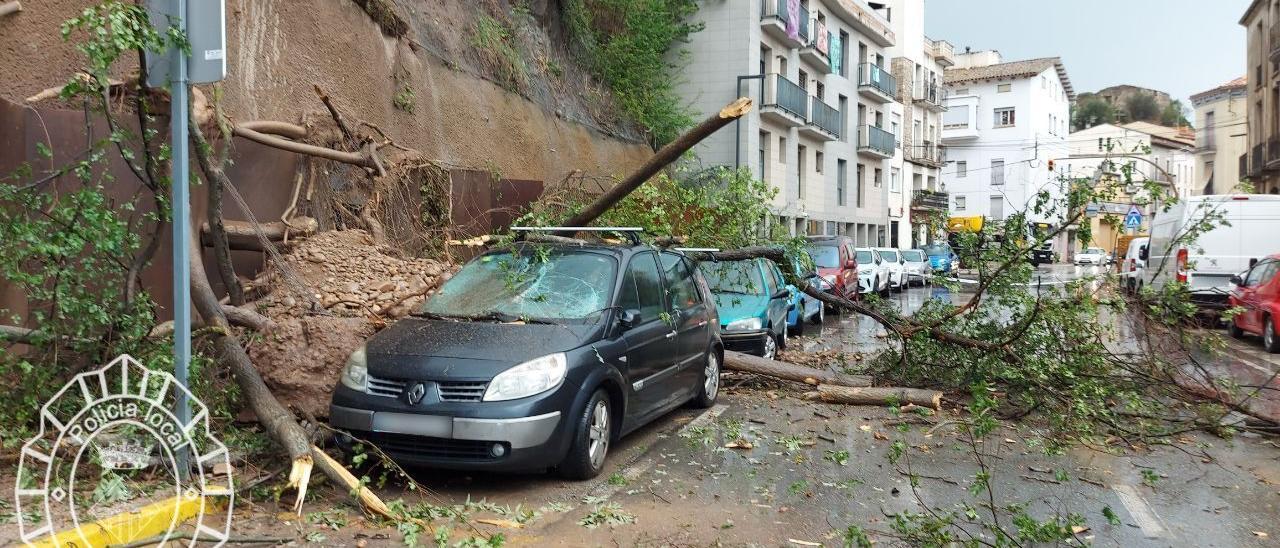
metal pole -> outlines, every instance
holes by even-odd
[[[191,318],[189,245],[190,235],[190,219],[188,145],[188,81],[186,55],[178,47],[171,47],[170,53],[174,67],[171,85],[171,138],[172,160],[171,165],[173,273],[174,339],[174,363],[175,377],[183,387],[189,387],[188,372],[191,354]],[[175,412],[179,423],[185,426],[191,419],[190,405],[185,391],[179,389]],[[188,0],[174,0],[174,24],[183,37],[187,35],[186,6]],[[189,473],[189,451],[185,447],[177,455],[179,477],[186,479]]]
[[[735,169],[740,169],[741,137],[741,116],[735,122]],[[741,97],[741,91],[743,80],[758,79],[762,81],[762,87],[765,74],[752,75],[738,76],[736,82],[735,93],[734,97]],[[763,87],[762,89],[762,97],[763,95]],[[761,176],[763,179],[763,172]]]

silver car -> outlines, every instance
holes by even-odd
[[[903,268],[907,278],[907,282],[909,286],[917,283],[923,285],[931,271],[927,255],[922,249],[909,249],[900,251],[903,261]]]

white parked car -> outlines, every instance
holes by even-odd
[[[931,269],[927,255],[922,249],[909,249],[901,251],[903,259],[903,266],[907,276],[908,287],[917,282],[923,285],[926,279],[931,273]]]
[[[860,294],[877,293],[883,296],[888,296],[890,291],[890,275],[888,269],[880,255],[869,248],[855,248],[858,275],[859,289]]]
[[[1167,210],[1159,212],[1152,221],[1147,263],[1143,275],[1144,282],[1156,290],[1171,282],[1186,283],[1191,293],[1191,299],[1204,309],[1219,310],[1228,307],[1227,297],[1235,288],[1230,279],[1280,249],[1276,236],[1280,231],[1280,195],[1234,194],[1190,196],[1182,199]],[[1177,241],[1184,240],[1188,225],[1219,216],[1226,224],[1218,221],[1214,228],[1199,235],[1195,242]]]
[[[897,248],[874,248],[873,250],[878,254],[888,272],[889,282],[890,288],[895,291],[902,291],[907,285],[907,276],[901,253]]]
[[[1090,247],[1076,254],[1074,261],[1075,265],[1105,265],[1108,261],[1108,254],[1102,248],[1094,247]]]
[[[1122,262],[1119,267],[1122,286],[1128,292],[1135,293],[1141,289],[1145,270],[1149,238],[1143,237],[1130,240]]]

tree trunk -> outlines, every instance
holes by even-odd
[[[824,402],[859,405],[902,405],[913,404],[917,406],[940,410],[942,393],[930,390],[899,387],[847,387],[841,386],[819,385],[816,391],[806,393],[806,398],[820,400]]]
[[[849,375],[816,369],[731,351],[725,351],[724,356],[724,369],[760,374],[780,379],[814,385],[833,385],[851,387],[871,387],[871,380],[869,376]]]
[[[749,112],[753,101],[745,96],[734,101],[681,136],[661,149],[636,171],[607,191],[594,202],[570,218],[563,226],[587,226],[606,211],[656,174],[663,168],[676,160],[695,145],[730,122]]]
[[[230,184],[221,164],[215,165],[211,156],[211,149],[200,128],[193,119],[191,123],[194,130],[190,133],[197,162],[203,173],[207,186],[207,213],[208,223],[205,225],[214,254],[217,269],[232,305],[237,306],[244,304],[245,298],[243,289],[235,273],[230,254],[230,249],[222,212],[223,186]]]
[[[312,217],[297,217],[290,220],[288,225],[281,221],[264,223],[258,225],[265,237],[272,242],[279,242],[284,240],[287,234],[291,237],[313,235],[318,229],[318,222]],[[252,222],[230,220],[223,223],[229,248],[235,250],[243,250],[264,251],[264,247]],[[206,246],[214,246],[212,227],[207,223],[201,227],[202,240]]]
[[[8,15],[22,11],[22,7],[19,1],[15,0],[8,2],[0,3],[0,17]]]

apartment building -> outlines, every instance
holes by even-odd
[[[1228,193],[1234,191],[1241,180],[1240,160],[1248,151],[1247,137],[1248,133],[1247,118],[1248,90],[1246,77],[1242,76],[1212,89],[1192,95],[1191,100],[1194,110],[1196,164],[1195,171],[1197,179],[1192,190],[1192,194],[1209,194]]]
[[[943,119],[942,140],[947,152],[947,166],[942,173],[942,182],[949,194],[951,217],[983,217],[989,220],[1002,220],[1013,212],[1028,211],[1028,221],[1045,228],[1058,226],[1064,219],[1059,215],[1033,212],[1031,207],[1040,191],[1047,190],[1055,199],[1064,196],[1064,187],[1048,166],[1048,159],[1066,156],[1069,130],[1069,106],[1074,98],[1074,90],[1061,60],[1057,57],[1005,62],[996,50],[969,52],[955,54],[956,65],[945,70],[944,79],[948,94]],[[1057,249],[1066,249],[1067,237],[1061,234]]]
[[[1247,31],[1247,119],[1248,123],[1247,140],[1248,152],[1238,157],[1238,169],[1243,179],[1253,183],[1256,192],[1274,194],[1280,193],[1280,63],[1280,0],[1253,0],[1239,22]]]
[[[941,145],[942,114],[946,109],[947,91],[943,84],[943,70],[956,64],[952,44],[943,40],[934,40],[923,34],[925,0],[890,0],[887,4],[890,8],[892,17],[890,23],[899,41],[889,49],[893,74],[898,83],[897,101],[901,106],[901,116],[894,112],[890,130],[901,139],[897,154],[891,163],[888,189],[889,245],[904,248],[917,247],[931,242],[939,235],[929,233],[926,221],[932,213],[946,214],[950,200],[941,182],[941,171],[945,164],[945,148]]]
[[[885,245],[889,237],[887,198],[890,159],[895,156],[896,139],[889,126],[898,93],[886,49],[895,45],[896,37],[889,24],[891,9],[874,9],[860,0],[739,0],[703,2],[695,18],[706,26],[690,38],[683,77],[677,88],[696,111],[713,112],[737,96],[751,96],[757,106],[737,123],[708,138],[694,149],[705,164],[744,167],[779,191],[771,205],[775,222],[783,224],[791,234],[852,236],[859,245]]]
[[[1197,153],[1195,137],[1191,132],[1144,122],[1134,122],[1120,125],[1104,124],[1071,133],[1068,142],[1069,155],[1056,159],[1055,170],[1074,179],[1092,177],[1107,155],[1126,154],[1131,156],[1110,158],[1116,165],[1133,164],[1132,178],[1136,181],[1155,181],[1182,198],[1196,193],[1198,178],[1196,174]],[[1067,258],[1087,245],[1097,245],[1109,250],[1114,248],[1123,233],[1145,233],[1159,207],[1150,196],[1143,196],[1144,188],[1136,184],[1131,188],[1123,189],[1109,201],[1091,204],[1086,207],[1086,218],[1092,229],[1090,243],[1071,241],[1067,252],[1061,255]],[[1132,230],[1116,225],[1139,202],[1139,209],[1143,216],[1142,226]],[[1105,184],[1112,184],[1122,176],[1117,168],[1109,167],[1103,175]]]

